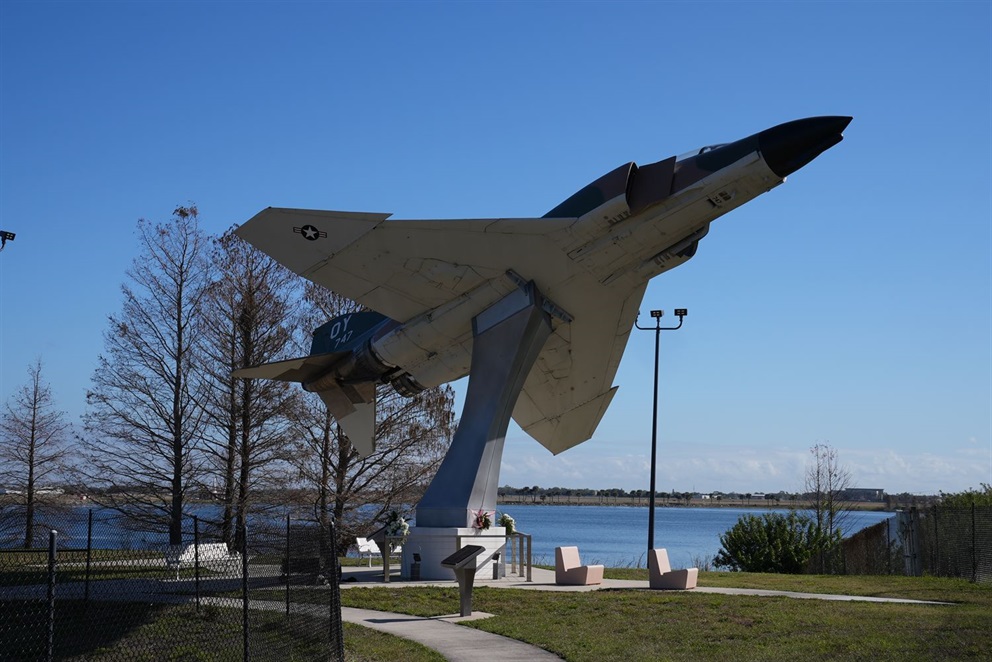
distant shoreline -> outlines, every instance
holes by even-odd
[[[648,497],[581,496],[546,495],[502,495],[497,497],[498,507],[522,505],[648,507]],[[668,496],[659,496],[656,500],[656,507],[704,508],[778,509],[810,510],[811,504],[807,500],[738,498],[706,499],[692,499],[688,501]],[[925,507],[926,503],[897,503],[890,505],[884,502],[845,501],[840,503],[842,510],[890,512],[914,506]],[[38,506],[79,507],[99,507],[94,503],[79,495],[51,495],[39,501]],[[15,494],[0,495],[0,505],[11,505],[21,503]],[[213,504],[217,501],[187,497],[185,501],[187,505]]]
[[[532,505],[646,507],[650,504],[648,497],[574,496],[560,496],[503,495],[497,498],[499,506]],[[693,499],[689,501],[668,497],[657,497],[655,507],[730,508],[763,509],[809,509],[811,504],[805,500],[743,499]],[[887,512],[895,510],[883,502],[843,502],[842,506],[844,510],[853,510]]]

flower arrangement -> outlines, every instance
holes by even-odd
[[[405,539],[409,532],[409,526],[406,520],[396,511],[392,511],[385,525],[385,532],[388,537],[401,537]]]
[[[505,528],[507,535],[512,535],[515,530],[515,520],[510,515],[506,513],[501,513],[497,521],[498,525]]]
[[[490,513],[482,509],[481,509],[476,512],[473,527],[480,530],[488,530],[492,525],[492,521]]]

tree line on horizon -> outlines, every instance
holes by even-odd
[[[114,509],[140,525],[168,531],[171,545],[181,544],[189,497],[213,499],[222,513],[211,523],[222,540],[238,548],[246,517],[272,507],[296,506],[324,525],[333,517],[341,544],[385,520],[391,510],[419,501],[449,446],[455,426],[454,393],[450,386],[435,387],[409,399],[380,384],[376,415],[376,450],[362,459],[319,398],[291,383],[233,378],[236,369],[309,354],[310,331],[332,317],[361,309],[356,303],[307,282],[236,236],[233,227],[218,237],[202,231],[196,205],[178,206],[169,221],[157,223],[142,219],[137,224],[139,252],[124,276],[121,311],[109,315],[80,428],[69,426],[45,382],[41,357],[28,367],[29,382],[10,398],[0,414],[0,484],[20,498],[0,497],[0,539],[20,535],[25,548],[34,545],[37,508],[46,501],[43,487],[55,483],[85,485],[98,505]],[[278,497],[304,499],[305,503],[278,502]]]
[[[645,499],[650,496],[650,491],[643,489],[626,490],[622,488],[595,489],[591,488],[543,487],[537,485],[518,487],[504,485],[499,488],[498,495],[503,496],[534,497],[591,497]],[[674,489],[670,491],[656,491],[655,496],[659,498],[689,501],[706,497],[716,500],[747,500],[760,499],[784,503],[815,501],[816,493],[810,491],[792,492],[782,491],[762,493],[755,492],[713,491],[709,492],[687,491],[679,491]],[[883,497],[882,502],[887,504],[904,503],[923,504],[938,496],[925,496],[902,493],[892,495],[882,492]],[[845,501],[862,501],[863,497],[848,486],[839,496]]]

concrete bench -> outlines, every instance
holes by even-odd
[[[191,544],[182,549],[178,546],[171,546],[165,553],[165,564],[176,572],[176,578],[178,581],[180,569],[195,567],[198,555],[199,567],[214,570],[232,571],[241,567],[241,554],[237,552],[230,552],[226,543],[219,542],[217,543],[202,543],[198,546]]]
[[[574,546],[556,547],[556,564],[555,569],[557,585],[594,585],[601,584],[603,580],[604,565],[581,565],[578,548]]]
[[[648,556],[649,574],[649,588],[654,589],[665,589],[690,590],[696,587],[698,576],[698,568],[672,570],[666,549],[651,549]]]

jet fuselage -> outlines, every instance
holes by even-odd
[[[683,157],[674,157],[640,168],[634,163],[625,164],[591,183],[542,217],[578,219],[556,234],[554,241],[589,277],[585,288],[575,288],[572,298],[593,295],[592,286],[597,284],[607,296],[625,298],[652,278],[693,258],[712,221],[784,182],[787,176],[839,141],[851,117],[819,117],[789,122],[729,144],[705,147]],[[401,368],[420,387],[432,387],[468,375],[471,353],[470,320],[517,284],[515,278],[530,281],[533,275],[520,268],[506,278],[506,290],[486,284],[451,310],[434,311],[373,338],[370,349],[385,367]],[[570,321],[569,306],[556,296],[563,283],[536,281],[540,291],[558,306],[560,321]],[[563,271],[561,278],[565,283],[577,280],[573,274]],[[402,390],[409,393],[411,380],[405,379]]]
[[[850,117],[815,117],[785,123],[731,143],[716,145],[640,167],[633,162],[620,166],[580,190],[539,219],[389,220],[388,214],[282,209],[265,209],[236,232],[297,273],[377,312],[341,316],[317,330],[310,356],[239,371],[237,375],[297,381],[319,394],[352,440],[373,434],[375,383],[389,383],[406,396],[468,375],[472,360],[473,321],[523,287],[534,285],[554,328],[528,376],[512,414],[521,427],[555,454],[591,437],[617,388],[611,385],[649,279],[692,259],[714,220],[784,182],[785,178],[840,141]]]

